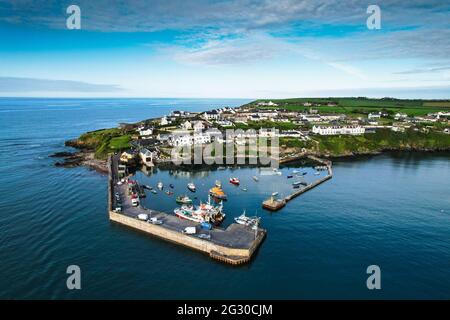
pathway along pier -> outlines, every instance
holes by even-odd
[[[258,227],[256,230],[244,225],[233,223],[225,229],[219,228],[214,228],[211,230],[202,230],[197,223],[179,218],[174,215],[145,208],[143,206],[133,207],[130,198],[127,193],[127,186],[124,184],[118,185],[119,178],[118,165],[118,156],[111,156],[108,161],[109,174],[108,191],[108,208],[110,220],[152,235],[160,238],[207,254],[213,259],[232,265],[239,265],[249,262],[263,241],[266,235],[266,230]],[[116,192],[120,196],[122,204],[122,212],[116,212],[113,209],[114,202]],[[190,235],[183,233],[186,227],[196,227],[196,234]],[[147,214],[150,220],[146,221],[138,219],[138,214]],[[163,223],[159,225],[151,223],[150,218],[155,218]],[[209,239],[199,238],[201,234],[208,235]]]
[[[289,201],[310,190],[316,187],[326,181],[332,178],[333,174],[332,169],[332,165],[331,161],[327,160],[323,160],[314,156],[309,156],[307,157],[327,167],[327,172],[328,172],[326,176],[313,182],[293,193],[281,199],[275,199],[273,196],[262,203],[263,208],[272,211],[277,211],[284,207]]]

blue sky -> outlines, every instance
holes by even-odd
[[[353,96],[425,98],[450,98],[450,1],[418,0],[403,1],[319,0],[243,0],[227,1],[217,0],[113,1],[109,0],[87,1],[0,1],[0,96],[67,97],[205,97],[228,98],[270,98],[316,96]],[[67,30],[66,25],[66,7],[76,3],[81,9],[81,30]],[[381,30],[369,30],[366,26],[368,4],[377,4],[381,9]]]

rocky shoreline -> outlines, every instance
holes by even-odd
[[[63,161],[57,161],[54,165],[57,167],[72,168],[82,166],[84,166],[103,174],[108,174],[107,162],[108,161],[104,160],[95,159],[93,152],[86,150],[81,150],[74,152],[57,152],[49,156],[55,158],[61,158]]]

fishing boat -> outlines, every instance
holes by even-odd
[[[246,214],[245,209],[244,211],[239,217],[235,217],[234,219],[236,223],[243,225],[248,226],[254,225],[258,223],[260,218],[256,217],[250,217],[246,216]]]
[[[176,202],[179,204],[192,204],[192,199],[191,199],[186,195],[182,196],[178,196],[176,199]]]
[[[191,192],[195,192],[196,191],[196,187],[194,183],[190,182],[192,183],[188,183],[187,186],[187,187]]]
[[[257,182],[258,180],[259,182],[259,178],[256,176],[251,177],[253,178],[253,180]]]
[[[213,206],[209,198],[207,203],[202,203],[197,207],[190,205],[182,205],[181,207],[174,210],[175,215],[182,219],[184,219],[200,223],[205,222],[211,223],[213,225],[218,225],[224,221],[225,215],[223,212],[223,207],[221,202],[219,206]]]
[[[231,178],[230,179],[229,181],[231,181],[229,182],[235,185],[239,185],[240,183],[239,179],[235,177]]]
[[[164,186],[162,182],[158,182],[157,187],[160,191],[161,190],[165,187]]]
[[[227,198],[227,196],[221,188],[222,187],[217,186],[217,183],[216,186],[212,188],[209,190],[209,194],[216,199],[222,200],[226,200]]]

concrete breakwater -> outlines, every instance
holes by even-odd
[[[295,192],[281,199],[275,199],[273,196],[262,203],[263,208],[271,211],[275,211],[279,210],[285,206],[289,201],[310,190],[316,187],[326,181],[332,178],[333,174],[331,161],[327,160],[323,160],[311,155],[307,157],[312,160],[322,164],[322,165],[326,166],[328,172],[326,176],[314,182],[309,184]]]
[[[110,220],[152,235],[160,238],[207,254],[212,258],[228,264],[237,265],[249,262],[256,251],[263,241],[266,235],[266,230],[259,228],[253,229],[249,227],[235,223],[229,225],[226,229],[218,228],[214,228],[211,230],[203,230],[198,227],[198,223],[178,218],[174,215],[145,208],[141,206],[133,207],[127,194],[126,185],[117,185],[118,179],[118,158],[113,156],[108,159],[109,177],[108,199],[109,217]],[[116,212],[113,209],[113,201],[115,192],[119,194],[122,200],[122,212]],[[145,214],[150,218],[155,218],[163,223],[158,225],[138,219],[139,214]],[[182,233],[186,227],[197,227],[197,233],[193,235]],[[208,236],[209,239],[199,238],[202,234]]]

